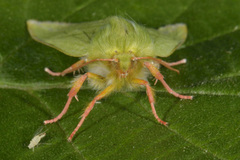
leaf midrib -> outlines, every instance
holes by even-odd
[[[34,83],[26,84],[10,82],[6,83],[4,82],[0,82],[0,88],[3,89],[15,89],[25,91],[30,91],[28,90],[36,91],[52,89],[70,89],[70,83],[58,83],[54,84],[40,83]],[[229,93],[217,92],[201,90],[198,89],[197,91],[190,91],[190,89],[185,90],[177,89],[179,90],[173,89],[177,92],[184,94],[194,94],[195,96],[199,95],[218,96],[235,96],[239,97],[239,93]],[[155,90],[156,93],[169,93],[164,89],[163,88],[161,89]],[[80,89],[83,90],[89,90],[92,89],[88,86],[84,86]],[[145,93],[145,90],[143,89],[140,91]],[[132,92],[134,92],[133,90]]]

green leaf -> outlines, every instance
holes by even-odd
[[[215,0],[207,1],[187,0],[183,1],[175,0],[162,0],[158,1],[152,0],[120,0],[94,0],[79,1],[73,0],[53,0],[49,1],[39,0],[23,0],[19,1],[13,0],[0,0],[0,84],[0,135],[0,155],[1,159],[91,159],[240,159],[240,106],[240,33],[239,29],[240,21],[240,1],[228,0]],[[190,33],[184,47],[165,60],[169,62],[187,58],[188,63],[177,67],[180,71],[179,75],[161,66],[161,71],[170,87],[180,93],[194,96],[194,100],[181,100],[167,93],[159,82],[155,87],[156,93],[156,107],[158,115],[164,120],[170,123],[168,128],[157,123],[153,115],[144,90],[134,92],[116,93],[102,100],[94,108],[76,135],[71,143],[67,142],[67,138],[79,122],[79,117],[88,103],[95,97],[96,91],[86,86],[78,94],[79,102],[74,100],[67,114],[57,123],[48,125],[43,129],[47,134],[33,151],[26,148],[37,130],[43,126],[43,120],[49,119],[58,115],[66,102],[70,84],[73,76],[70,74],[64,77],[51,77],[43,71],[44,67],[49,67],[55,71],[61,71],[79,59],[67,56],[51,48],[38,43],[31,39],[26,28],[26,20],[31,19],[70,22],[79,22],[96,20],[105,18],[112,15],[121,15],[131,18],[137,22],[148,27],[157,28],[163,25],[182,22],[187,24]]]

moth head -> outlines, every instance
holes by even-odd
[[[119,53],[121,54],[116,54],[114,57],[114,59],[117,59],[118,61],[116,65],[115,64],[115,68],[118,72],[120,77],[124,77],[123,78],[127,76],[129,73],[134,64],[133,65],[132,57],[134,57],[134,55],[130,53]]]

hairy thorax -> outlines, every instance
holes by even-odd
[[[96,89],[102,89],[110,85],[114,85],[118,91],[125,90],[130,90],[134,89],[139,88],[139,85],[132,83],[133,79],[142,79],[147,81],[147,77],[149,76],[149,72],[147,70],[143,65],[141,62],[132,60],[133,55],[128,54],[125,55],[123,54],[113,56],[119,61],[117,62],[99,62],[91,64],[89,64],[88,68],[88,72],[94,73],[98,75],[102,76],[102,81],[91,79],[89,81],[91,86],[92,86]]]

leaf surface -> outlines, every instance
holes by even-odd
[[[175,0],[146,1],[142,0],[122,1],[92,0],[81,1],[71,0],[53,0],[49,1],[39,0],[23,0],[19,1],[9,0],[0,0],[0,31],[0,115],[1,137],[0,157],[4,159],[88,159],[240,159],[240,106],[240,33],[239,29],[240,21],[240,1],[223,0],[219,1],[215,0],[207,1],[187,0],[183,1]],[[48,67],[55,71],[61,71],[79,59],[67,56],[51,48],[36,42],[30,38],[26,25],[27,19],[36,19],[42,21],[82,22],[102,19],[113,15],[122,15],[148,27],[155,28],[168,24],[183,23],[187,24],[189,32],[185,47],[177,51],[172,56],[163,59],[170,62],[179,60],[187,57],[188,63],[177,67],[180,71],[179,75],[161,66],[161,71],[169,85],[176,91],[180,93],[194,96],[194,100],[180,100],[167,93],[159,82],[155,87],[156,95],[156,107],[159,117],[168,122],[170,127],[165,127],[157,123],[152,113],[144,90],[135,92],[116,93],[102,100],[94,108],[70,144],[67,139],[79,121],[79,117],[87,105],[97,93],[86,85],[78,94],[79,102],[74,100],[67,114],[58,122],[44,127],[47,134],[42,140],[40,145],[32,151],[27,148],[30,141],[38,129],[43,126],[43,120],[52,118],[60,113],[66,101],[70,83],[73,77],[70,73],[64,77],[52,77],[44,72],[44,67]]]

